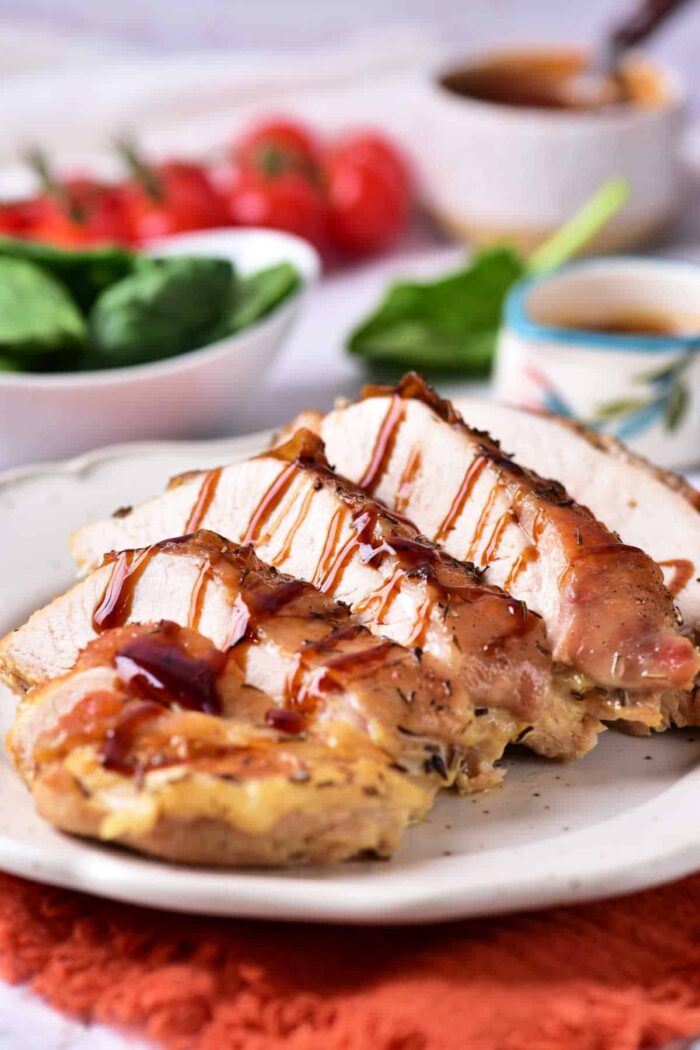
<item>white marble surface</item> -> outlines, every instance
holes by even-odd
[[[14,77],[23,78],[52,69],[73,70],[110,57],[182,53],[192,49],[317,49],[316,54],[361,32],[390,29],[397,24],[397,5],[391,0],[325,0],[255,0],[232,4],[226,0],[200,0],[194,5],[157,0],[122,0],[118,5],[99,0],[0,0],[0,68],[5,89]],[[328,405],[336,393],[353,394],[363,378],[359,365],[342,353],[343,338],[349,327],[373,303],[389,276],[434,272],[460,259],[460,250],[439,245],[439,239],[421,229],[399,256],[330,276],[262,391],[259,406],[252,406],[250,415],[230,421],[237,433],[277,422],[309,404]],[[601,0],[576,5],[550,0],[404,0],[400,7],[402,21],[418,28],[419,35],[462,50],[502,40],[593,39],[624,4]],[[79,1025],[60,1017],[26,989],[0,984],[0,1050],[118,1050],[139,1045],[104,1028]],[[671,26],[653,50],[682,69],[700,94],[700,3]],[[668,247],[675,254],[700,256],[699,194],[693,193],[683,220]]]
[[[0,1050],[126,1050],[148,1050],[147,1045],[140,1041],[127,1038],[101,1025],[87,1026],[76,1023],[64,1017],[45,1004],[26,987],[12,987],[0,982]]]

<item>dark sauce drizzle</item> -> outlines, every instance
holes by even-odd
[[[310,586],[303,580],[294,579],[292,580],[281,580],[270,587],[261,584],[247,587],[243,584],[233,606],[232,624],[226,644],[227,649],[233,648],[244,640],[255,640],[258,625],[261,619],[272,616],[307,590]]]
[[[93,627],[98,633],[111,628],[123,625],[128,619],[131,609],[135,588],[153,555],[156,547],[152,546],[139,551],[130,550],[119,553],[113,562],[112,570],[103,595],[93,613]]]
[[[384,419],[378,431],[371,457],[366,469],[359,483],[359,487],[371,495],[378,485],[391,457],[392,452],[395,445],[399,426],[403,420],[405,411],[402,397],[396,392],[391,399],[390,404]]]
[[[221,707],[215,680],[225,664],[225,654],[212,648],[210,658],[193,657],[183,647],[180,640],[180,627],[165,621],[157,632],[138,637],[121,648],[114,659],[118,676],[135,693],[143,699],[209,714],[221,714]]]
[[[184,529],[185,534],[193,533],[199,529],[214,499],[221,477],[223,468],[219,467],[205,473],[197,498],[192,508]]]
[[[657,563],[662,568],[671,568],[673,571],[673,575],[666,585],[667,589],[674,597],[678,595],[694,576],[695,570],[694,563],[686,559],[671,559]]]
[[[415,481],[416,476],[419,472],[421,468],[422,460],[420,449],[416,446],[411,452],[406,463],[399,482],[395,503],[396,512],[400,514],[405,511],[410,502]]]
[[[206,591],[207,586],[213,575],[211,560],[207,557],[202,562],[196,582],[191,595],[188,616],[188,626],[193,629],[197,629],[200,625]]]
[[[144,724],[157,718],[169,709],[182,709],[214,715],[221,715],[221,704],[217,689],[217,678],[226,663],[225,653],[212,648],[206,658],[192,656],[183,647],[179,625],[164,620],[156,631],[140,636],[127,643],[114,655],[114,663],[118,677],[136,698],[127,702],[114,727],[108,730],[102,754],[104,768],[132,775],[138,771],[136,762],[131,754],[137,730]]]
[[[163,712],[163,707],[160,703],[142,700],[126,704],[115,726],[108,730],[101,754],[102,765],[107,769],[126,775],[131,775],[137,772],[136,763],[129,756],[136,733],[142,725],[159,717]]]
[[[477,482],[487,463],[487,458],[481,453],[472,460],[462,480],[449,509],[436,531],[434,538],[436,543],[442,543],[454,528]]]
[[[254,543],[258,537],[264,523],[271,513],[278,505],[290,487],[294,478],[297,467],[297,462],[293,461],[284,468],[267,489],[252,515],[243,538],[243,544]]]

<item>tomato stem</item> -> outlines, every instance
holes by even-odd
[[[115,140],[116,151],[125,163],[131,176],[138,181],[148,195],[154,202],[162,203],[165,196],[163,186],[154,169],[145,162],[134,140],[128,136]]]
[[[25,155],[26,162],[37,178],[44,193],[53,199],[70,219],[80,225],[87,225],[87,210],[75,197],[70,191],[67,186],[59,181],[53,173],[46,153],[38,147],[32,147]]]

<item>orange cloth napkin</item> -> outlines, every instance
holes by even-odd
[[[52,1005],[72,1017],[109,1024],[144,1035],[172,1050],[523,1050],[647,1050],[700,1030],[700,875],[627,898],[534,914],[413,928],[353,928],[191,918],[107,902],[0,874],[0,975],[9,982],[27,982]]]

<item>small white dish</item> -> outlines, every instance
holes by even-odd
[[[566,416],[625,441],[632,449],[663,467],[684,468],[700,462],[700,265],[672,260],[616,257],[577,262],[554,274],[524,279],[511,291],[506,302],[503,327],[499,339],[494,381],[496,398],[522,407],[540,409]],[[592,330],[610,319],[625,323],[632,319],[672,319],[679,334],[622,334]]]
[[[507,759],[508,774],[503,788],[471,799],[445,793],[423,824],[408,831],[402,847],[390,862],[362,861],[329,867],[247,871],[177,866],[57,832],[35,813],[32,799],[0,746],[0,868],[29,878],[134,903],[188,912],[278,919],[366,923],[425,922],[540,907],[630,892],[687,874],[700,866],[700,841],[693,816],[700,805],[700,732],[669,732],[653,739],[606,732],[594,751],[579,762],[561,765],[526,753]],[[68,463],[13,470],[0,480],[0,635],[25,620],[30,612],[70,585],[76,573],[65,544],[68,533],[87,520],[158,492],[172,474],[248,456],[266,447],[269,433],[216,442],[136,444],[92,453]],[[14,699],[0,687],[0,733],[9,726],[14,710]]]
[[[585,67],[585,52],[553,47],[491,52],[438,68],[422,86],[419,166],[429,204],[442,224],[459,237],[477,245],[508,242],[527,252],[546,239],[611,177],[624,177],[633,191],[625,207],[589,246],[600,251],[621,251],[649,240],[669,222],[678,202],[680,171],[679,159],[685,97],[682,86],[670,71],[634,58],[641,77],[656,84],[662,96],[656,105],[621,105],[599,110],[536,109],[507,105],[455,93],[445,86],[450,76],[492,68],[497,72],[503,63],[534,62],[576,70]]]
[[[88,372],[45,374],[0,373],[0,467],[72,455],[95,446],[134,439],[200,437],[235,428],[236,408],[250,401],[286,337],[320,271],[319,255],[310,244],[290,234],[264,229],[220,229],[170,237],[148,247],[151,253],[209,255],[229,259],[243,275],[286,260],[295,265],[302,278],[301,287],[258,323],[237,334],[207,346],[154,363]]]

